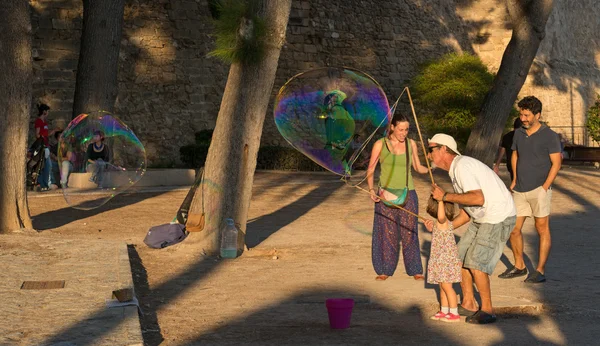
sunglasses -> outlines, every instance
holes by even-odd
[[[428,152],[431,153],[432,153],[434,148],[438,148],[443,146],[442,145],[438,145],[436,146],[432,146],[427,148]]]

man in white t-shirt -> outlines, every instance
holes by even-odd
[[[493,312],[489,275],[491,275],[502,254],[505,245],[516,222],[516,208],[510,192],[492,169],[476,159],[458,153],[456,142],[451,136],[444,134],[437,134],[429,140],[429,157],[439,168],[448,171],[454,188],[454,193],[445,192],[437,185],[432,185],[431,193],[434,199],[459,204],[461,213],[452,221],[455,229],[471,221],[470,225],[458,244],[459,256],[463,264],[461,285],[463,296],[459,311],[461,315],[467,316],[466,322],[478,324],[494,323],[497,319]],[[481,296],[481,306],[478,311],[473,289],[473,280]],[[431,222],[426,222],[427,227],[431,227]]]

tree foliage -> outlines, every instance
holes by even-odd
[[[587,113],[587,117],[585,126],[586,126],[588,132],[590,137],[596,142],[600,142],[600,94],[598,94],[595,103],[590,108]]]
[[[475,122],[485,96],[491,88],[494,76],[476,55],[450,53],[424,66],[413,80],[412,89],[416,106],[420,112],[420,123],[428,134],[432,134],[442,132],[453,135],[461,147],[465,145],[471,128]]]
[[[263,58],[266,41],[266,25],[264,19],[259,16],[259,2],[254,0],[225,0],[211,2],[213,16],[218,17],[215,21],[216,44],[216,48],[207,55],[216,57],[228,63],[249,63],[253,64],[258,62]]]

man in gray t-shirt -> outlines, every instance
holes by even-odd
[[[526,275],[528,271],[523,260],[523,239],[521,230],[526,217],[534,216],[536,229],[540,238],[538,264],[535,271],[528,276],[525,282],[532,283],[540,283],[545,281],[545,266],[551,246],[549,219],[551,199],[551,186],[561,166],[561,148],[559,136],[546,126],[540,123],[542,104],[535,96],[527,96],[518,103],[520,118],[523,123],[522,127],[516,130],[513,138],[511,164],[516,168],[510,187],[517,210],[517,218],[515,227],[510,236],[511,247],[516,263],[498,277],[503,278],[512,278]]]

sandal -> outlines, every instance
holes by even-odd
[[[384,281],[390,276],[384,275],[379,275],[374,279],[377,281]]]
[[[417,274],[412,277],[416,280],[424,280],[425,276],[424,278],[424,275],[420,274]]]

